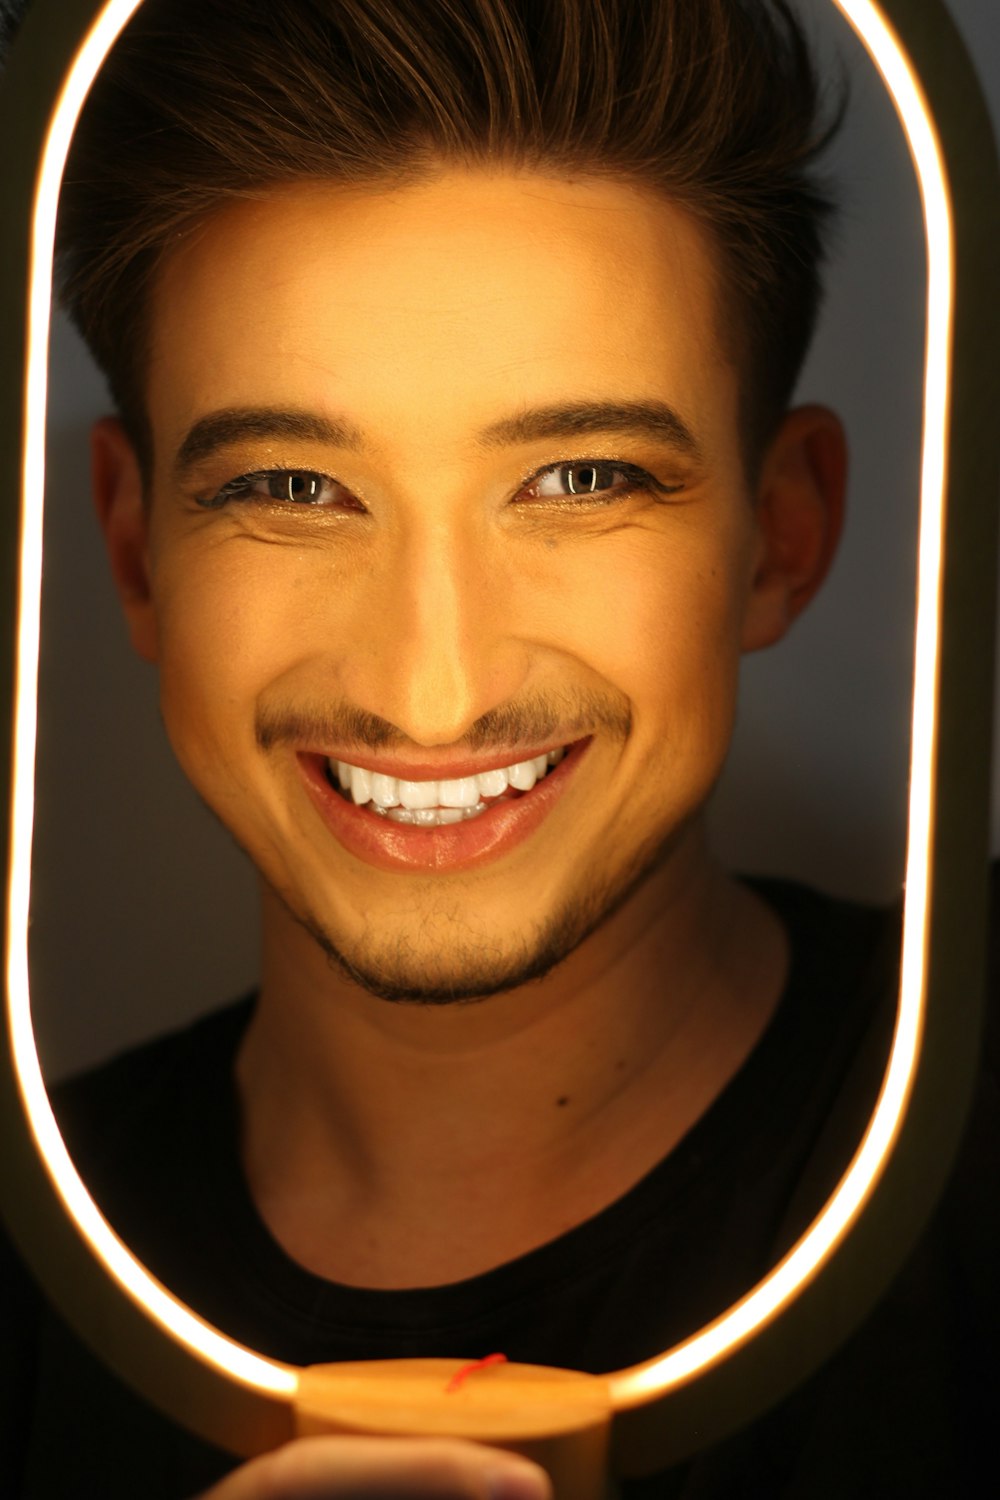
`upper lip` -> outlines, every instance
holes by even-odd
[[[566,740],[558,740],[536,749],[516,749],[457,759],[414,761],[404,760],[390,756],[382,757],[376,762],[370,757],[353,752],[343,752],[326,749],[319,753],[326,759],[343,762],[372,772],[405,780],[450,780],[466,778],[533,759],[577,742]]]

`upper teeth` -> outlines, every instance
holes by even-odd
[[[428,781],[413,781],[377,773],[339,761],[328,761],[330,771],[336,774],[343,789],[350,792],[353,802],[360,805],[371,801],[383,808],[401,806],[411,809],[427,809],[436,807],[469,808],[476,806],[482,797],[496,797],[505,791],[508,785],[523,791],[529,791],[549,768],[559,762],[565,753],[565,748],[558,748],[535,758],[463,778]]]

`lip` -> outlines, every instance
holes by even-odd
[[[568,742],[557,741],[540,748],[511,751],[508,759],[502,759],[495,752],[490,755],[449,761],[406,761],[389,756],[381,758],[377,765],[355,754],[326,750],[322,751],[326,758],[358,766],[375,774],[382,774],[412,781],[460,779],[531,760],[547,754],[553,749],[561,749]]]
[[[559,801],[592,741],[593,735],[571,745],[562,760],[532,790],[512,799],[499,800],[474,819],[427,829],[383,819],[344,799],[326,779],[326,756],[300,752],[297,758],[309,795],[330,832],[347,851],[375,868],[395,872],[443,874],[478,868],[508,853],[531,837]]]

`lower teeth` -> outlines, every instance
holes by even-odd
[[[475,806],[466,808],[439,808],[411,810],[401,806],[385,809],[374,803],[367,804],[368,810],[381,817],[387,818],[396,822],[426,827],[431,827],[454,823],[478,816],[487,809],[487,804],[481,800]]]

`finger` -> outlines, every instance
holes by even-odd
[[[300,1439],[241,1467],[199,1500],[551,1500],[551,1484],[542,1469],[519,1456],[460,1440],[331,1437]]]

